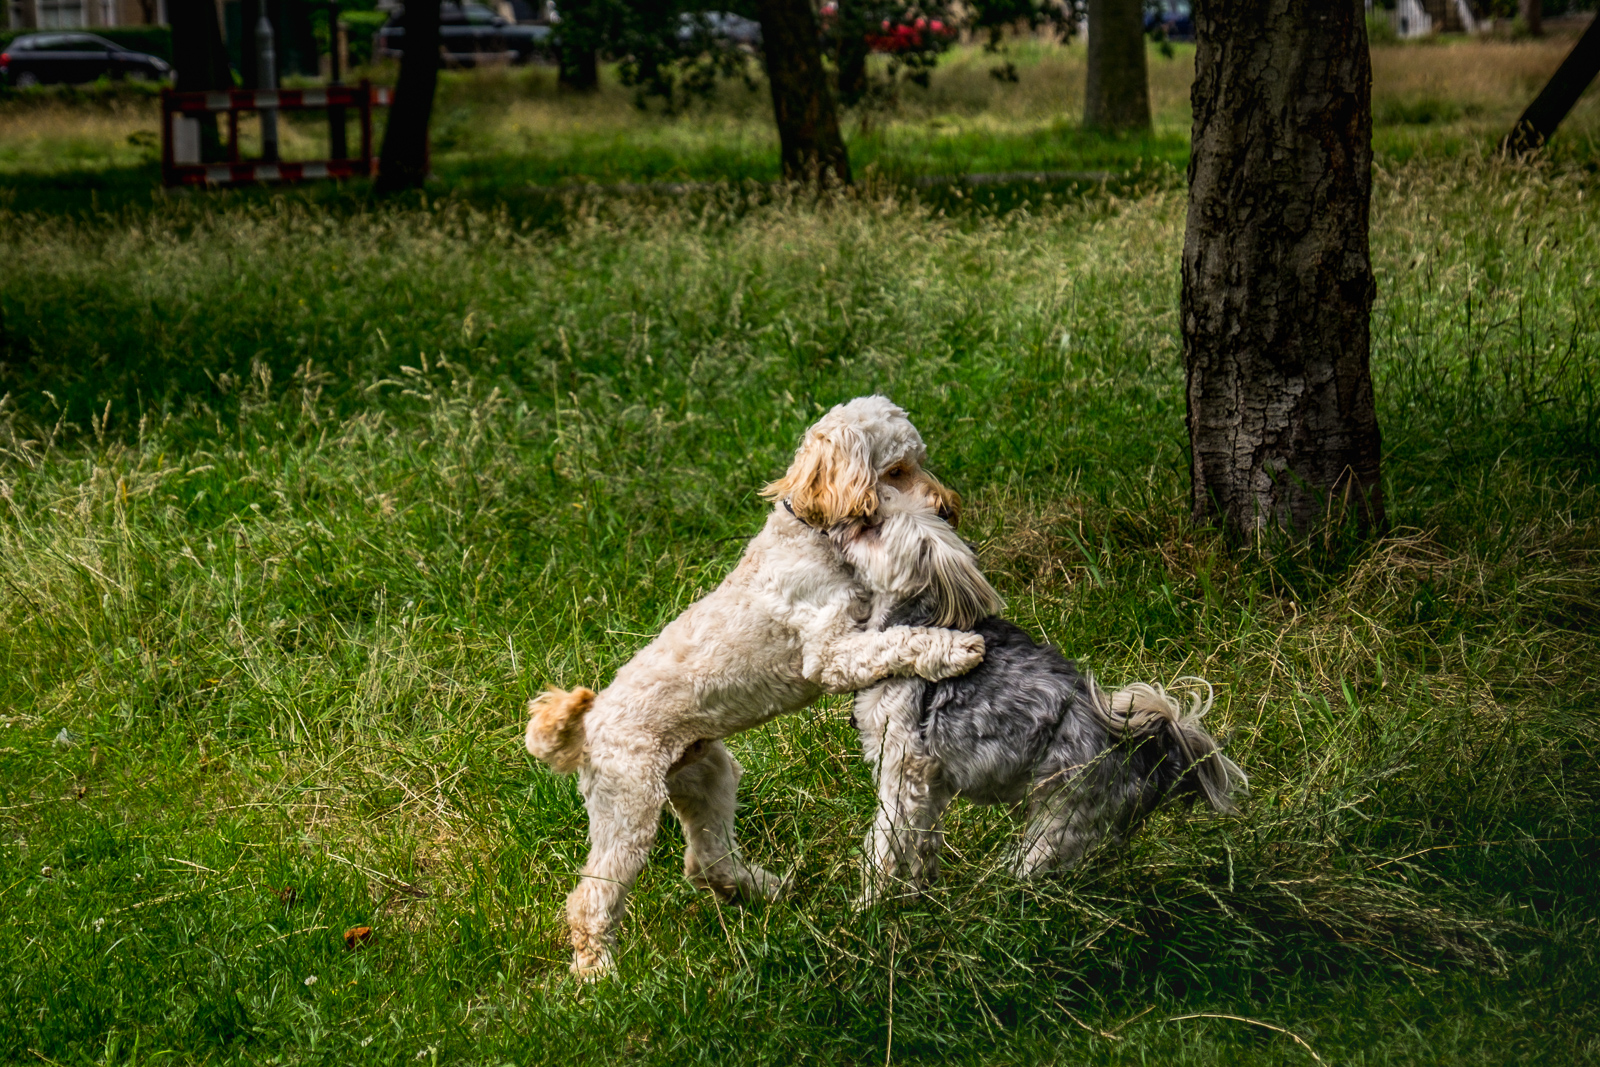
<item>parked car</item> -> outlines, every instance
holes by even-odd
[[[750,50],[759,50],[762,40],[760,22],[733,13],[717,11],[709,11],[696,14],[686,13],[680,16],[678,34],[679,42],[686,45],[693,42],[702,35],[707,35],[716,41]]]
[[[550,26],[544,25],[521,25],[510,22],[481,4],[442,3],[441,8],[441,33],[446,63],[455,66],[471,66],[494,61],[520,64],[549,53]],[[376,55],[389,58],[401,58],[404,47],[404,11],[392,15],[377,35]]]
[[[128,50],[98,36],[82,33],[45,33],[19,36],[4,46],[0,54],[0,77],[6,84],[17,87],[55,83],[86,83],[105,77],[139,80],[164,79],[170,75],[171,66],[159,57]]]
[[[1159,29],[1167,40],[1186,41],[1196,40],[1190,0],[1157,0],[1147,5],[1145,17],[1145,29],[1148,34]]]

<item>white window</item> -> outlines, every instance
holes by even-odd
[[[58,29],[81,28],[85,26],[84,0],[37,0],[38,29]]]

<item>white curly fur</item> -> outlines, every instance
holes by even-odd
[[[527,750],[559,770],[576,769],[589,816],[590,853],[567,905],[575,974],[588,975],[610,968],[614,930],[653,842],[661,808],[668,803],[685,828],[685,874],[692,883],[727,897],[773,896],[783,888],[779,878],[741,859],[734,832],[736,789],[741,769],[720,739],[805,707],[824,693],[844,693],[911,673],[934,681],[962,673],[982,661],[983,641],[974,635],[930,626],[866,630],[871,596],[824,530],[837,523],[874,514],[884,487],[917,497],[954,519],[960,501],[922,469],[923,441],[900,408],[876,395],[837,406],[809,430],[787,474],[763,492],[777,501],[763,529],[721,585],[674,620],[599,692],[550,693],[530,703]]]

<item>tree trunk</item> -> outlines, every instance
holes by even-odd
[[[1536,37],[1543,36],[1542,21],[1542,6],[1543,0],[1520,0],[1520,13],[1529,34]]]
[[[1149,130],[1151,126],[1142,0],[1088,0],[1088,62],[1083,125],[1087,128],[1106,131]]]
[[[599,61],[597,52],[591,48],[562,48],[558,62],[558,86],[569,90],[588,93],[597,91],[599,87]]]
[[[255,31],[262,9],[260,0],[241,0],[239,9],[241,22],[240,59],[239,68],[242,87],[253,89],[261,87],[260,73],[257,67],[257,49]]]
[[[398,81],[384,137],[374,192],[385,194],[422,187],[427,176],[428,162],[428,133],[440,62],[440,0],[409,0],[405,9],[402,55]]]
[[[869,57],[868,32],[874,15],[878,14],[878,9],[870,5],[869,0],[841,0],[834,9],[830,30],[834,40],[839,101],[847,106],[855,106],[865,97],[868,87],[868,61]]]
[[[842,35],[838,43],[837,60],[837,74],[840,100],[847,105],[857,104],[865,97],[868,86],[868,64],[869,49],[864,35]]]
[[[1596,16],[1572,50],[1536,98],[1527,108],[1502,143],[1502,151],[1519,156],[1535,151],[1546,143],[1600,71],[1600,16]]]
[[[762,30],[766,66],[780,140],[783,177],[788,180],[851,183],[849,162],[838,124],[834,101],[828,87],[822,62],[817,19],[808,0],[758,0],[756,5]]]
[[[1232,536],[1247,541],[1272,528],[1305,535],[1325,523],[1353,519],[1362,530],[1381,528],[1385,520],[1380,478],[1380,440],[1369,367],[1370,311],[1374,288],[1368,241],[1371,170],[1371,74],[1363,6],[1360,0],[1203,0],[1194,6],[1197,38],[1189,203],[1182,269],[1182,321],[1192,462],[1192,508],[1195,522],[1219,522]]]
[[[563,0],[560,6],[560,19],[553,30],[558,62],[558,86],[580,92],[593,92],[599,88],[599,48],[607,36],[607,9],[601,0]]]
[[[169,0],[168,13],[171,27],[175,89],[182,91],[201,91],[233,88],[233,79],[215,7],[211,0]],[[200,115],[202,159],[209,162],[223,158],[215,113]]]

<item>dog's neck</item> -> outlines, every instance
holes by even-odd
[[[798,515],[793,508],[789,499],[785,497],[781,502],[786,511],[798,522],[802,525],[814,530],[820,531]]]
[[[929,589],[908,599],[898,601],[881,593],[874,596],[872,623],[873,629],[882,629],[892,626],[930,626],[940,614],[940,604],[935,590]]]

